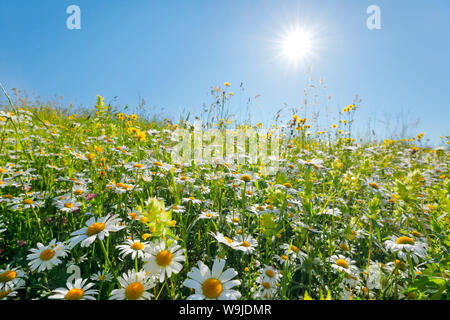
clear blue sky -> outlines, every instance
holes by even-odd
[[[401,112],[411,120],[420,119],[419,127],[411,131],[411,135],[423,132],[436,144],[440,135],[450,135],[450,0],[415,1],[397,0],[296,0],[182,0],[173,1],[115,0],[0,0],[0,82],[9,89],[15,88],[39,95],[43,99],[63,95],[65,104],[92,106],[98,93],[109,101],[118,96],[114,104],[135,106],[141,96],[148,104],[166,112],[168,116],[177,117],[181,110],[199,112],[202,104],[210,102],[209,88],[229,81],[235,94],[232,107],[234,111],[244,106],[247,98],[262,95],[252,105],[253,120],[269,123],[276,111],[285,103],[290,107],[300,107],[307,80],[302,67],[292,69],[286,59],[275,59],[278,53],[274,43],[287,28],[297,23],[314,32],[317,48],[310,60],[313,66],[311,76],[317,80],[323,76],[332,99],[330,105],[334,111],[350,104],[357,93],[364,100],[356,116],[362,131],[371,120],[382,137],[385,128],[381,122],[387,113],[392,120],[391,129],[395,124],[395,116]],[[381,8],[381,30],[367,30],[367,7],[373,3]],[[81,30],[68,30],[66,8],[73,3],[81,8]],[[325,97],[320,95],[319,106],[321,116],[325,114]],[[246,90],[240,94],[239,85],[242,81]]]

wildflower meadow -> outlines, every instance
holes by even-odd
[[[5,90],[7,100],[0,113],[0,299],[26,300],[37,299],[95,300],[210,300],[349,300],[448,299],[450,202],[449,151],[445,148],[428,148],[422,144],[423,134],[406,139],[363,142],[353,137],[351,126],[359,105],[351,104],[343,107],[335,124],[321,131],[312,132],[311,119],[294,113],[286,123],[264,128],[261,124],[242,123],[237,125],[220,115],[200,125],[195,136],[194,122],[146,119],[140,115],[117,110],[98,95],[96,105],[74,114],[48,105],[13,102]],[[214,91],[219,102],[231,98],[229,83]],[[181,130],[193,134],[185,136],[184,151],[179,148]],[[248,133],[257,130],[257,138],[252,142]],[[251,150],[262,156],[251,159]],[[222,139],[228,133],[232,139]]]

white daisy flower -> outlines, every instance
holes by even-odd
[[[256,283],[260,285],[259,286],[253,296],[256,299],[261,299],[265,300],[269,299],[273,299],[276,295],[278,291],[278,282],[274,281],[275,275],[271,277],[273,278],[268,277],[266,273],[262,274],[256,278]],[[269,275],[272,270],[270,270],[272,269],[267,269]]]
[[[127,213],[127,218],[133,221],[139,221],[143,216],[142,212],[141,212],[137,210],[128,210]]]
[[[73,212],[79,210],[81,203],[78,202],[74,199],[70,199],[70,198],[62,201],[58,201],[56,204],[57,209],[63,212]]]
[[[24,210],[32,208],[38,208],[43,206],[44,205],[44,201],[34,199],[26,197],[27,198],[18,198],[13,200],[11,206],[10,210],[15,210],[19,209],[20,210]]]
[[[254,252],[258,244],[257,240],[250,235],[245,236],[241,235],[238,235],[235,241],[239,243],[239,245],[235,247],[234,248],[234,249],[242,251],[246,254],[250,254]]]
[[[10,289],[12,288],[5,289],[7,288],[1,289],[0,290],[0,300],[7,300],[7,298],[11,298],[16,296],[17,294],[17,290],[22,288],[20,287],[13,287],[15,288]]]
[[[14,202],[15,197],[10,194],[3,194],[0,198],[0,204],[4,203],[3,202],[7,203],[12,202]]]
[[[50,299],[54,299],[77,300],[97,300],[93,295],[98,295],[98,290],[94,289],[90,289],[94,286],[94,283],[86,283],[89,279],[76,278],[73,283],[69,282],[66,283],[67,288],[60,288],[53,290],[54,295],[47,297]]]
[[[68,248],[64,244],[60,242],[56,243],[56,239],[53,239],[46,247],[41,243],[37,243],[37,249],[33,249],[29,250],[33,253],[27,255],[27,260],[29,260],[29,265],[32,271],[36,270],[39,272],[52,269],[54,266],[58,265],[62,262],[59,258],[67,256]]]
[[[191,196],[187,198],[182,198],[182,201],[186,203],[192,202],[190,203],[194,204],[200,204],[204,201],[202,200],[194,198],[196,197]]]
[[[69,241],[72,248],[80,242],[82,247],[87,247],[91,245],[96,239],[102,240],[109,235],[110,232],[118,231],[126,227],[118,224],[122,221],[115,215],[108,215],[108,216],[99,218],[91,217],[86,223],[87,227],[81,229],[71,233],[72,238]]]
[[[182,177],[177,177],[175,178],[175,182],[179,184],[187,184],[194,183],[194,179],[191,178],[185,175],[180,176]]]
[[[155,243],[146,250],[149,255],[143,259],[147,262],[142,267],[147,271],[155,275],[159,274],[159,281],[163,282],[167,273],[167,278],[171,277],[172,273],[179,273],[183,267],[181,263],[185,261],[185,254],[184,256],[185,249],[179,249],[182,247],[177,244],[177,241],[173,241],[171,245],[166,248],[166,242],[161,239],[159,243]]]
[[[162,169],[164,171],[170,171],[172,167],[172,165],[158,161],[158,160],[152,158],[151,160],[150,158],[150,165],[154,168],[158,169]]]
[[[172,210],[172,212],[177,213],[184,213],[185,211],[185,207],[181,205],[172,205],[174,206],[167,208]]]
[[[416,241],[412,238],[405,236],[395,237],[397,236],[391,236],[391,239],[385,242],[387,249],[394,253],[396,253],[398,257],[406,261],[409,254],[416,264],[419,262],[418,257],[422,258],[426,258],[427,254],[428,245],[424,242]]]
[[[145,258],[145,251],[149,245],[149,243],[147,242],[142,242],[135,240],[127,239],[126,244],[115,246],[119,249],[121,257],[123,258],[128,255],[131,255],[131,259],[133,260],[137,257],[141,259]]]
[[[81,197],[87,195],[89,192],[88,188],[84,185],[80,185],[76,184],[72,187],[72,194],[77,197]]]
[[[232,267],[224,271],[223,272],[226,260],[215,258],[213,265],[212,270],[201,261],[198,262],[198,268],[194,267],[187,275],[189,278],[184,281],[183,285],[195,290],[195,294],[189,296],[186,300],[202,300],[204,299],[209,300],[213,299],[224,300],[236,300],[241,297],[241,293],[235,290],[230,289],[241,284],[241,280],[230,280],[238,274]]]
[[[153,295],[147,291],[155,286],[154,277],[146,275],[145,271],[141,271],[137,272],[134,270],[129,270],[128,273],[124,273],[121,277],[117,277],[121,287],[120,289],[114,289],[111,293],[110,300],[150,300]]]
[[[52,198],[53,202],[53,203],[55,206],[59,203],[61,202],[68,201],[71,197],[70,193],[65,193],[65,194],[57,196],[57,197]]]
[[[235,247],[240,245],[240,243],[230,238],[223,235],[222,233],[218,232],[216,233],[210,232],[210,235],[214,237],[218,242],[226,245],[232,248],[236,248]]]
[[[277,261],[279,263],[283,265],[291,261],[289,257],[287,257],[289,256],[284,254],[280,256],[280,255],[275,254],[273,257],[273,259]]]
[[[72,151],[69,152],[77,159],[85,161],[89,160],[85,157],[86,156],[78,152]]]
[[[91,276],[90,278],[91,280],[100,282],[103,281],[111,281],[113,277],[112,276],[111,274],[107,273],[106,274],[104,270],[103,271],[99,271]]]
[[[297,162],[302,166],[312,166],[318,170],[322,168],[323,168],[323,162],[325,162],[321,159],[316,158],[314,159],[309,159],[305,161],[306,160],[298,159]]]
[[[9,187],[11,184],[11,179],[0,179],[0,188],[2,188]]]
[[[119,182],[117,183],[112,183],[107,185],[106,188],[108,190],[113,190],[117,193],[123,193],[132,191],[135,187],[133,184]]]
[[[277,283],[279,280],[281,276],[280,272],[275,268],[271,266],[266,265],[265,267],[260,270],[260,277],[264,277],[266,280],[267,281],[274,283]]]
[[[329,258],[332,263],[331,267],[336,270],[338,271],[345,272],[345,273],[351,275],[349,276],[354,276],[358,274],[359,270],[355,265],[354,266],[355,261],[345,257],[346,256],[340,255],[334,255]]]
[[[257,177],[249,173],[245,173],[238,177],[235,177],[240,181],[242,181],[246,184],[251,184],[253,181],[258,179]]]
[[[227,223],[229,223],[235,226],[238,226],[241,221],[240,220],[240,214],[237,212],[231,212],[231,213],[227,215],[226,219]]]
[[[125,169],[129,171],[144,171],[148,169],[148,165],[144,163],[138,162],[132,162],[125,165]]]
[[[201,212],[201,213],[198,217],[198,219],[207,219],[218,218],[219,216],[220,215],[216,212],[212,212],[214,211],[206,210],[208,211]]]
[[[0,290],[12,290],[15,288],[24,286],[25,284],[24,277],[25,279],[25,272],[16,267],[17,268],[12,268],[11,269],[9,265],[4,269],[0,269]]]
[[[59,181],[71,182],[75,184],[76,185],[84,185],[88,182],[74,177],[59,177],[58,180]]]
[[[299,248],[292,244],[285,243],[281,245],[280,246],[281,249],[285,250],[285,254],[288,256],[290,260],[298,260],[302,263],[308,257],[307,254],[300,250]]]

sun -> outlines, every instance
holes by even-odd
[[[287,33],[281,41],[281,45],[282,55],[287,58],[292,62],[296,64],[307,58],[311,54],[313,47],[313,41],[312,36],[308,31],[301,29],[297,28]]]
[[[297,23],[289,25],[281,26],[277,34],[276,38],[271,41],[276,45],[272,47],[276,52],[274,58],[283,64],[287,64],[291,70],[295,70],[299,67],[304,67],[311,66],[313,61],[317,58],[321,45],[323,35],[321,29],[323,28],[313,23]]]

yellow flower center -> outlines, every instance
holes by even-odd
[[[34,203],[35,202],[31,199],[25,199],[24,201],[23,199],[23,204],[28,204],[29,205]]]
[[[379,189],[379,188],[378,184],[377,184],[373,182],[372,182],[368,184],[370,185],[370,186],[375,189]]]
[[[64,207],[69,208],[73,208],[74,205],[71,203],[66,203],[65,202]]]
[[[134,242],[130,247],[132,248],[130,249],[137,250],[141,250],[145,247],[144,246],[142,243],[138,242]]]
[[[232,222],[238,223],[239,222],[239,218],[235,217],[233,219],[232,217]]]
[[[14,270],[8,270],[0,274],[0,282],[8,282],[14,280],[16,278],[17,274]]]
[[[240,244],[241,245],[239,246],[250,247],[250,243],[246,241],[244,241]]]
[[[84,295],[84,291],[81,289],[77,288],[73,288],[66,293],[65,298],[67,300],[80,300]]]
[[[339,266],[347,269],[349,266],[349,264],[343,259],[339,259],[334,263]]]
[[[134,220],[136,220],[138,217],[136,213],[132,212],[128,214],[130,215],[129,216]]]
[[[208,298],[213,299],[217,298],[222,292],[223,288],[222,284],[219,280],[214,278],[211,278],[207,280],[202,284],[202,289],[203,295]]]
[[[399,269],[404,271],[406,268],[406,264],[404,262],[397,259],[395,261],[395,266],[399,268]]]
[[[282,185],[286,187],[289,188],[293,188],[291,184],[290,183],[286,183]]]
[[[1,299],[8,295],[11,291],[12,290],[7,289],[9,290],[4,290],[0,291],[0,299]]]
[[[281,259],[286,260],[288,260],[288,257],[286,255],[282,255],[281,258]]]
[[[348,245],[344,243],[342,243],[341,245],[340,243],[340,248],[345,251],[348,251],[349,249]]]
[[[79,195],[83,194],[83,191],[80,189],[77,190],[76,191],[75,189],[74,194],[79,196]]]
[[[245,182],[250,182],[252,179],[253,178],[249,175],[245,174],[241,176],[240,180],[244,181]]]
[[[47,261],[53,258],[55,254],[55,251],[51,249],[46,249],[42,251],[40,255],[40,259],[44,261]]]
[[[296,246],[292,245],[291,244],[291,248],[293,252],[298,253],[299,250]]]
[[[270,283],[268,282],[263,282],[262,284],[265,289],[270,289],[271,287]]]
[[[137,163],[133,165],[135,166],[133,167],[138,168],[143,168],[143,165],[139,163]]]
[[[165,267],[171,263],[173,256],[173,255],[170,251],[166,250],[163,250],[159,252],[156,257],[156,262],[159,266],[164,267]]]
[[[415,230],[411,232],[412,235],[416,237],[420,237],[422,235],[417,231]]]
[[[126,189],[130,189],[131,187],[132,186],[122,183],[117,183],[116,186],[117,188]]]
[[[99,233],[105,229],[105,224],[100,222],[96,222],[90,226],[89,227],[86,231],[86,235],[91,236]]]
[[[274,277],[275,274],[274,273],[272,270],[269,269],[265,271],[265,274],[269,277],[271,278]]]
[[[144,291],[144,286],[139,282],[134,282],[130,284],[129,284],[126,289],[125,291],[125,295],[128,300],[138,300],[142,295]]]
[[[161,162],[155,161],[153,164],[157,166],[163,167],[163,164]]]
[[[398,244],[407,244],[414,245],[415,242],[414,241],[412,238],[404,236],[400,237],[396,240],[397,245]]]
[[[228,238],[229,237],[224,236],[224,239],[226,239],[228,243],[232,244],[230,243],[232,243],[232,239]]]

